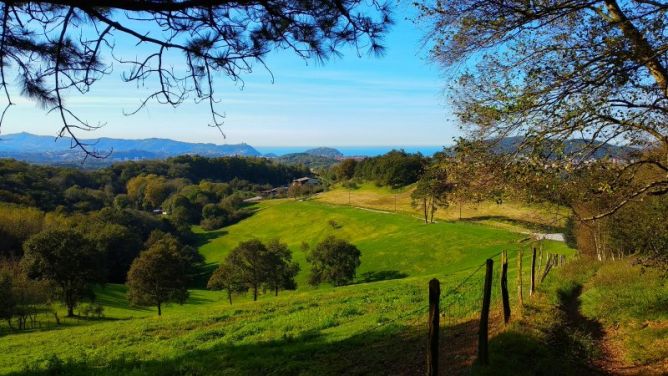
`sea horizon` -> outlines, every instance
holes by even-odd
[[[399,145],[373,146],[257,146],[250,144],[255,149],[263,155],[274,154],[278,156],[295,153],[301,153],[311,149],[324,147],[339,150],[345,157],[351,157],[360,156],[371,157],[385,154],[392,150],[403,150],[409,153],[420,153],[426,156],[430,156],[439,151],[443,150],[444,146],[430,145],[409,145],[403,146]]]

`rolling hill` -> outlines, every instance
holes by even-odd
[[[190,143],[158,138],[133,140],[127,139],[101,138],[81,141],[92,146],[90,150],[95,150],[104,155],[111,152],[109,157],[101,161],[107,164],[124,160],[149,159],[163,159],[168,157],[186,154],[196,154],[204,156],[260,156],[261,154],[251,146],[246,144],[217,145],[210,143]],[[9,157],[36,163],[50,163],[61,164],[81,162],[81,150],[71,148],[71,139],[66,137],[57,139],[51,136],[41,136],[23,132],[15,134],[4,135],[0,137],[0,157]]]
[[[235,225],[211,232],[198,231],[201,242],[200,251],[212,267],[239,241],[254,237],[262,240],[277,237],[288,243],[303,270],[297,278],[298,290],[281,292],[277,298],[268,292],[255,303],[249,295],[235,297],[232,305],[227,304],[225,293],[192,290],[190,300],[183,306],[169,305],[158,318],[153,308],[128,307],[124,286],[110,285],[98,290],[98,302],[105,306],[105,319],[66,319],[61,327],[54,327],[46,314],[41,329],[26,333],[12,333],[0,337],[0,374],[43,375],[56,373],[72,375],[163,375],[177,370],[179,374],[268,375],[334,375],[343,373],[368,374],[381,367],[393,374],[421,374],[426,284],[431,277],[441,278],[444,291],[453,287],[473,271],[478,272],[471,281],[472,296],[463,295],[455,317],[463,319],[475,313],[481,278],[479,265],[503,249],[514,250],[531,246],[518,242],[524,235],[482,225],[462,222],[425,225],[410,216],[326,204],[312,201],[276,200],[260,203],[254,215]],[[362,251],[362,262],[355,285],[334,288],[325,284],[315,289],[304,284],[308,269],[300,246],[303,241],[312,244],[332,233],[352,241]],[[545,246],[555,252],[573,253],[561,243],[547,242]],[[373,345],[371,356],[359,350]],[[511,265],[510,278],[515,278],[516,269]]]

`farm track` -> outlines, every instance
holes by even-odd
[[[561,308],[566,316],[565,327],[560,328],[560,336],[566,336],[570,333],[583,333],[592,339],[596,347],[600,351],[591,362],[591,368],[583,371],[583,375],[637,376],[653,376],[668,375],[668,360],[660,364],[656,364],[649,366],[630,364],[623,359],[623,351],[616,338],[620,335],[613,327],[606,327],[597,320],[585,317],[580,310],[580,296],[582,292],[582,286],[578,286],[572,292],[561,297],[562,301]]]

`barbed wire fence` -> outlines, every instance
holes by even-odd
[[[487,360],[480,362],[481,341],[502,331],[507,318],[522,315],[523,295],[529,299],[532,272],[534,276],[534,285],[540,284],[551,270],[565,263],[565,256],[544,252],[545,257],[539,269],[539,257],[543,259],[537,248],[537,243],[514,246],[491,256],[482,263],[460,270],[453,274],[441,276],[441,281],[436,280],[439,286],[438,299],[438,313],[436,343],[436,359],[429,353],[432,340],[434,318],[430,314],[427,328],[423,323],[426,315],[430,313],[431,306],[419,303],[416,308],[402,313],[391,319],[387,319],[357,334],[362,337],[395,324],[400,323],[418,328],[420,337],[425,328],[429,335],[429,344],[427,348],[427,375],[437,375],[440,368],[442,374],[460,374],[477,362],[485,364]],[[485,286],[488,260],[492,260],[492,272],[489,286]],[[487,310],[483,309],[486,287],[489,300]],[[487,319],[486,329],[480,326],[484,315]],[[430,364],[436,361],[435,373],[430,372]],[[502,288],[505,280],[506,295],[504,300]],[[509,308],[508,317],[504,316],[504,308]],[[506,274],[504,278],[504,262],[506,266]]]

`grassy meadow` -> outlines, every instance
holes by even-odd
[[[558,230],[564,226],[568,214],[568,209],[551,205],[536,204],[532,205],[510,201],[499,204],[492,202],[483,202],[475,204],[461,204],[461,219],[490,225],[516,231],[525,231],[530,228],[547,232]],[[340,205],[347,205],[391,212],[399,212],[422,218],[422,213],[411,206],[411,195],[414,185],[396,189],[388,187],[379,187],[372,183],[363,183],[354,189],[350,189],[338,186],[317,196],[317,201]],[[449,221],[460,220],[460,205],[453,204],[447,208],[439,208],[435,215],[435,219]]]
[[[255,303],[249,295],[235,296],[233,305],[229,305],[224,293],[194,289],[187,304],[166,306],[161,317],[157,317],[155,308],[128,307],[124,285],[109,285],[99,289],[97,301],[106,307],[104,319],[68,319],[57,328],[47,313],[40,317],[43,327],[27,332],[9,332],[6,327],[0,327],[0,374],[31,375],[63,374],[130,375],[136,374],[225,375],[319,375],[388,373],[409,375],[422,373],[427,302],[427,281],[435,276],[442,281],[443,306],[454,307],[443,313],[449,325],[472,322],[477,314],[483,277],[481,266],[487,257],[497,257],[501,250],[510,250],[509,281],[516,281],[516,250],[529,250],[534,245],[524,234],[477,223],[444,221],[428,225],[405,213],[387,213],[314,201],[274,200],[259,204],[254,215],[235,225],[209,232],[197,229],[201,241],[200,252],[205,256],[209,272],[240,241],[255,238],[262,240],[278,238],[287,243],[301,266],[297,290],[281,292],[278,297],[266,293]],[[301,242],[313,245],[330,234],[347,239],[361,248],[362,260],[355,285],[336,288],[325,285],[315,288],[305,285],[308,270]],[[573,254],[563,243],[544,241],[545,252]],[[524,281],[528,281],[529,252],[524,252]],[[453,294],[452,288],[468,277],[470,281]],[[498,288],[494,288],[494,308],[498,311]],[[515,306],[517,297],[512,287],[511,299]]]
[[[418,219],[399,213],[387,213],[337,205],[326,204],[316,201],[273,200],[260,203],[256,214],[240,223],[212,232],[199,232],[205,240],[200,250],[208,262],[217,263],[241,241],[256,238],[263,241],[276,238],[288,244],[293,253],[293,258],[301,264],[302,270],[296,279],[301,288],[308,288],[305,284],[308,267],[302,247],[302,241],[312,247],[330,234],[343,238],[355,244],[362,252],[361,265],[358,271],[358,282],[454,272],[479,264],[483,260],[505,249],[526,248],[526,242],[520,243],[527,235],[470,222],[443,222],[426,225]],[[546,247],[559,247],[564,245],[556,242],[547,242]]]

